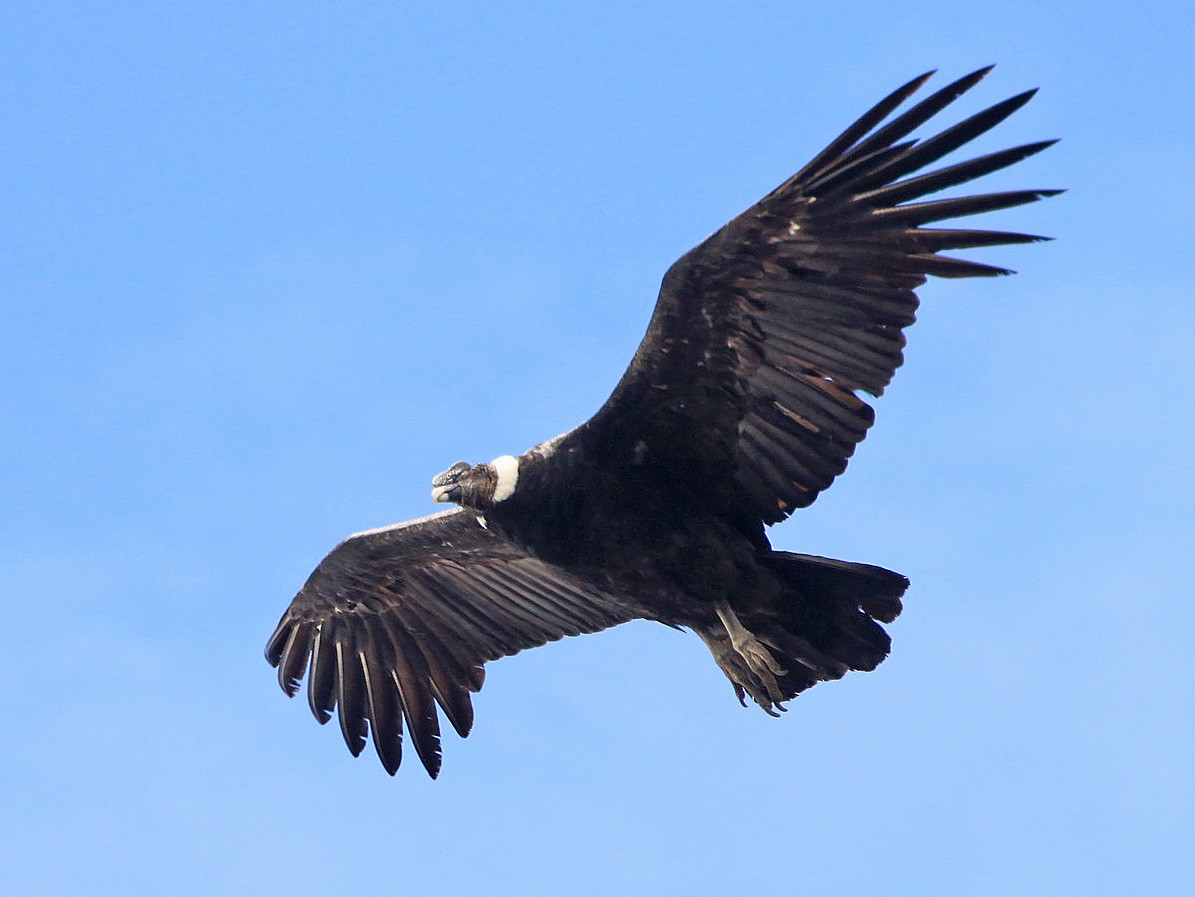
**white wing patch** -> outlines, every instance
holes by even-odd
[[[389,531],[398,530],[426,523],[437,518],[459,513],[459,509],[454,508],[411,520],[371,529],[354,533],[346,537],[341,544],[359,537],[370,536]]]
[[[496,503],[503,501],[513,495],[517,485],[519,473],[519,460],[512,455],[503,455],[490,462],[491,466],[497,471],[497,481],[492,500]]]

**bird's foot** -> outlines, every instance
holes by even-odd
[[[730,681],[737,698],[742,706],[747,706],[746,700],[748,696],[770,715],[778,716],[785,708],[774,701],[772,696],[760,678],[754,674],[741,655],[722,631],[713,631],[705,632],[697,630],[711,652],[716,662]]]
[[[770,715],[777,716],[785,709],[781,704],[785,697],[776,677],[785,675],[786,671],[780,666],[767,647],[742,625],[734,611],[724,602],[719,602],[717,610],[724,627],[724,632],[712,631],[700,634],[720,667],[730,680],[740,703],[746,706],[746,697],[749,696]]]
[[[784,675],[787,671],[782,668],[765,645],[744,627],[729,604],[723,600],[716,605],[717,612],[726,630],[734,649],[754,676],[763,684],[772,703],[780,703],[785,698],[775,677]]]

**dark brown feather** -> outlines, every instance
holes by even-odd
[[[894,144],[910,134],[979,83],[995,66],[986,66],[960,78],[935,92],[876,131],[843,156],[842,164],[849,164],[862,155],[869,154],[880,148]]]
[[[324,724],[328,722],[335,707],[335,649],[331,621],[324,621],[316,624],[316,633],[312,643],[310,669],[308,684],[308,701],[310,709],[319,723]],[[284,623],[289,623],[288,619],[284,618]]]
[[[926,75],[907,83],[855,122],[797,174],[676,262],[665,276],[650,327],[618,388],[586,428],[602,451],[616,458],[643,443],[672,452],[659,463],[711,477],[693,486],[726,503],[723,514],[770,523],[811,502],[834,480],[873,421],[871,410],[854,392],[882,393],[903,360],[903,328],[913,323],[918,300],[914,291],[930,276],[952,278],[1003,275],[1009,270],[988,263],[937,255],[942,250],[1032,242],[1030,234],[919,228],[936,221],[1013,207],[1055,194],[1050,190],[1018,190],[918,202],[907,202],[997,171],[1040,152],[1054,141],[1030,143],[923,173],[917,173],[999,124],[1033,97],[1029,90],[979,112],[923,141],[905,138],[985,77],[990,67],[960,78],[884,124],[883,120],[924,83]],[[731,458],[737,491],[723,488],[718,459]],[[781,412],[787,423],[760,417],[760,408]],[[686,432],[685,439],[671,438],[664,428]]]
[[[371,734],[376,752],[383,766],[390,775],[394,775],[400,766],[402,754],[402,716],[398,689],[390,673],[397,661],[394,645],[377,617],[363,617],[363,632],[366,645],[359,655],[364,675],[368,705]]]
[[[337,706],[338,717],[343,738],[351,753],[356,757],[360,754],[366,743],[368,731],[365,709],[365,688],[364,675],[357,653],[354,628],[339,626],[334,639],[336,666]]]
[[[487,661],[569,635],[596,631],[639,616],[637,609],[568,574],[526,554],[524,550],[479,525],[474,515],[458,511],[348,538],[325,558],[293,601],[267,646],[267,659],[277,667],[284,692],[295,694],[305,666],[309,666],[308,701],[317,720],[326,723],[335,709],[345,743],[357,756],[370,736],[385,769],[393,775],[402,761],[403,722],[424,768],[435,778],[441,767],[441,740],[437,703],[463,738],[474,722],[469,693],[481,688]]]

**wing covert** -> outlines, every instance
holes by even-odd
[[[567,636],[597,631],[635,618],[635,611],[600,589],[538,559],[480,525],[472,514],[457,510],[348,537],[320,563],[287,610],[266,646],[266,659],[278,669],[279,684],[288,695],[295,696],[306,673],[310,708],[318,721],[325,724],[336,713],[345,742],[354,755],[360,754],[370,734],[382,765],[393,775],[401,762],[404,723],[421,762],[433,778],[439,773],[441,758],[438,705],[461,737],[467,736],[474,718],[470,695],[483,687],[485,662]]]
[[[938,253],[949,250],[1032,242],[1043,238],[1021,233],[928,227],[936,221],[1026,204],[1059,191],[1027,190],[911,202],[1009,166],[1050,146],[1054,140],[1028,144],[923,173],[916,173],[998,124],[1032,97],[1033,90],[1008,99],[926,140],[906,139],[909,134],[976,84],[990,69],[982,69],[945,87],[881,125],[930,75],[910,81],[871,109],[794,176],[677,261],[666,274],[648,331],[613,396],[584,429],[613,458],[648,451],[682,466],[732,513],[770,524],[811,503],[843,470],[875,418],[859,391],[879,397],[903,361],[904,329],[914,322],[918,300],[914,291],[930,275],[945,277],[993,276],[1011,271]]]

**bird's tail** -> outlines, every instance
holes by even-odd
[[[781,583],[781,598],[771,614],[743,616],[743,625],[771,649],[784,674],[776,678],[785,701],[819,681],[839,678],[849,670],[873,671],[888,655],[892,641],[880,623],[892,622],[902,610],[901,598],[910,583],[905,576],[877,566],[785,552],[772,552],[765,562]]]

